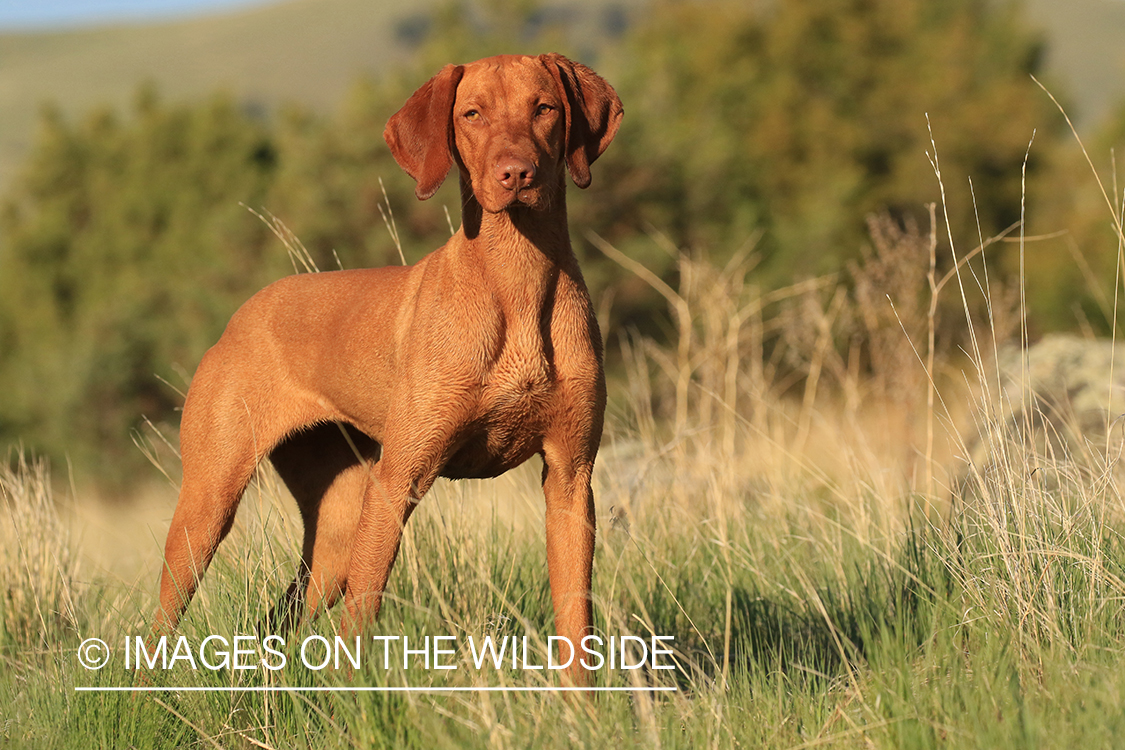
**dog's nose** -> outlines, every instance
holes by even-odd
[[[536,173],[534,165],[527,160],[517,157],[508,157],[500,160],[495,169],[495,177],[506,190],[516,190],[529,187],[534,179]]]

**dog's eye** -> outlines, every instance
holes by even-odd
[[[554,110],[555,108],[548,104],[540,104],[536,110],[537,115],[544,115]]]
[[[470,110],[464,113],[464,118],[470,122],[474,122],[480,119],[480,113],[476,110]]]

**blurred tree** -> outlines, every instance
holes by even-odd
[[[153,374],[182,385],[238,305],[262,285],[293,269],[283,250],[239,202],[274,213],[306,244],[321,270],[399,263],[399,252],[383,221],[392,211],[407,263],[441,244],[460,219],[456,174],[431,201],[419,202],[381,139],[386,119],[442,64],[500,52],[560,51],[592,66],[619,90],[627,112],[621,133],[596,167],[591,188],[567,194],[573,226],[605,234],[630,255],[674,282],[675,256],[645,236],[651,228],[720,262],[757,236],[767,264],[754,272],[763,287],[842,267],[867,243],[866,217],[884,208],[925,225],[925,204],[940,198],[930,163],[926,113],[932,122],[958,243],[975,246],[976,222],[965,179],[973,177],[982,229],[986,237],[1019,218],[1022,162],[1033,130],[1039,130],[1029,166],[1030,185],[1055,158],[1060,118],[1027,75],[1038,69],[1041,47],[1021,26],[1017,5],[998,0],[765,0],[755,3],[656,1],[617,41],[601,50],[532,0],[492,0],[444,5],[431,22],[410,27],[423,44],[416,65],[356,85],[332,117],[291,109],[268,121],[253,118],[223,96],[193,105],[167,106],[145,91],[128,119],[99,111],[76,125],[48,111],[35,151],[0,212],[0,441],[18,440],[58,458],[65,453],[104,476],[125,476],[140,457],[127,438],[142,416],[171,421],[180,397]],[[661,318],[663,305],[588,246],[578,231],[573,237],[595,297],[609,285],[619,285],[616,312],[631,323]],[[617,18],[605,34],[622,33]]]
[[[397,224],[404,221],[403,234],[410,240],[426,230],[412,226],[415,199],[409,178],[397,167],[382,138],[383,127],[393,110],[392,97],[382,93],[375,83],[365,80],[356,83],[334,117],[327,118],[293,108],[283,112],[277,127],[277,143],[285,157],[265,202],[266,207],[287,225],[306,246],[321,270],[392,264],[400,263],[397,249],[382,217],[394,215]]]
[[[768,273],[775,281],[837,269],[845,258],[854,257],[866,241],[865,216],[882,209],[925,218],[925,203],[939,200],[938,186],[925,154],[931,150],[926,118],[928,112],[941,161],[956,237],[976,239],[976,230],[965,178],[973,177],[981,223],[986,235],[1019,219],[1021,165],[1034,129],[1039,131],[1029,170],[1036,173],[1039,154],[1054,148],[1058,119],[1028,74],[1038,70],[1042,47],[1021,25],[1016,5],[976,0],[789,0],[752,3],[658,2],[616,66],[627,113],[618,144],[607,154],[617,187],[602,216],[615,218],[614,234],[628,235],[647,222],[670,234],[679,245],[704,247],[721,258],[761,229]]]
[[[0,438],[23,440],[30,448],[60,459],[64,454],[108,479],[124,478],[141,458],[128,437],[144,415],[155,421],[169,420],[182,399],[172,388],[157,381],[157,373],[182,387],[204,350],[218,337],[230,315],[248,294],[289,267],[283,252],[264,252],[265,226],[238,203],[259,204],[276,166],[277,152],[263,125],[242,113],[227,97],[217,97],[196,106],[164,106],[148,88],[139,92],[133,119],[124,123],[108,111],[98,111],[76,126],[48,109],[32,156],[0,212],[4,240],[0,267]]]
[[[1119,253],[1125,240],[1121,235],[1123,191],[1125,187],[1125,171],[1118,155],[1125,153],[1125,102],[1080,144],[1071,138],[1049,155],[1049,165],[1028,206],[1028,234],[1042,238],[1026,244],[1026,281],[1033,318],[1040,329],[1073,330],[1076,326],[1102,336],[1111,332],[1114,318],[1114,283],[1122,283]],[[1007,271],[1014,274],[1017,258],[1009,257]],[[1118,313],[1118,333],[1125,329]]]

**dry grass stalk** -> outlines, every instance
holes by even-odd
[[[61,634],[76,628],[76,584],[78,580],[79,565],[68,525],[61,519],[56,507],[47,467],[43,461],[30,462],[20,452],[0,466],[0,576],[3,582],[0,597],[0,642],[42,648],[56,645]]]

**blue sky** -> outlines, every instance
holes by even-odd
[[[196,13],[260,4],[269,0],[0,0],[0,29],[64,28],[127,20],[143,21],[186,16]]]

